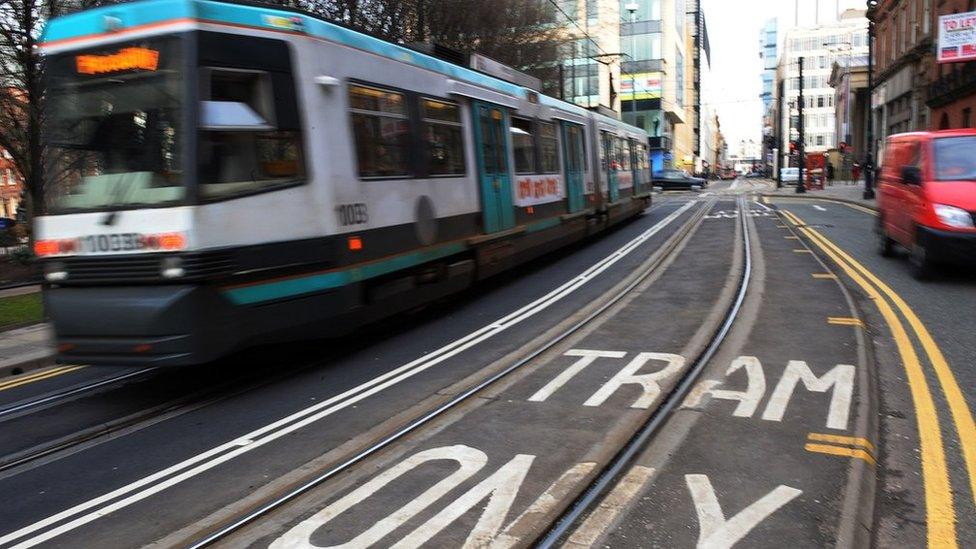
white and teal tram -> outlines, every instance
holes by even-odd
[[[647,136],[642,130],[489,75],[300,13],[256,5],[198,0],[148,0],[93,9],[50,21],[42,35],[47,74],[45,213],[36,219],[36,247],[46,282],[45,302],[57,336],[59,360],[98,364],[180,365],[204,362],[257,342],[333,334],[465,288],[488,276],[599,231],[644,210],[650,202]]]

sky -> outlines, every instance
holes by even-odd
[[[703,93],[703,102],[709,103],[719,117],[721,128],[731,152],[737,150],[740,140],[751,139],[758,141],[761,137],[762,105],[760,98],[762,63],[759,57],[759,33],[765,22],[774,16],[779,19],[778,36],[781,45],[784,32],[794,26],[794,5],[799,4],[799,26],[813,26],[818,3],[821,23],[837,20],[835,13],[850,8],[864,9],[865,0],[702,0],[711,50],[711,87]]]

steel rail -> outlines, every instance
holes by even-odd
[[[663,253],[637,277],[624,288],[588,315],[508,367],[490,376],[484,380],[383,438],[351,457],[298,486],[279,496],[204,537],[187,545],[187,549],[201,549],[223,539],[247,525],[352,467],[442,415],[512,373],[528,364],[594,320],[630,293],[657,270],[692,233],[692,229],[698,226],[705,215],[718,200],[711,199],[694,214],[669,240]]]
[[[6,407],[0,408],[0,419],[34,408],[42,406],[112,384],[141,376],[157,369],[156,367],[150,367],[102,379],[46,394],[38,398],[19,402]]]
[[[740,196],[738,205],[743,245],[743,268],[736,297],[726,314],[724,321],[706,348],[695,361],[693,365],[639,430],[624,446],[596,478],[560,517],[547,532],[537,539],[534,547],[538,549],[550,549],[558,545],[584,515],[615,485],[615,481],[656,432],[683,401],[732,328],[745,299],[752,271],[747,212],[748,205]]]

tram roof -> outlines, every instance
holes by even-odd
[[[95,8],[56,18],[48,22],[44,29],[41,40],[42,48],[74,42],[96,41],[100,38],[110,39],[125,34],[136,33],[166,25],[192,22],[229,25],[297,35],[310,35],[343,44],[402,62],[418,66],[463,81],[515,97],[525,97],[529,89],[497,78],[367,34],[323,19],[307,12],[263,4],[206,0],[140,0]],[[638,128],[544,94],[538,94],[539,103],[581,116],[590,114],[640,132]]]

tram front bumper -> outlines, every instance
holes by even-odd
[[[58,287],[45,290],[45,306],[57,337],[57,361],[91,365],[158,366],[179,366],[209,362],[231,351],[236,345],[240,330],[231,306],[213,289],[204,286],[182,285],[178,286],[77,287]]]

